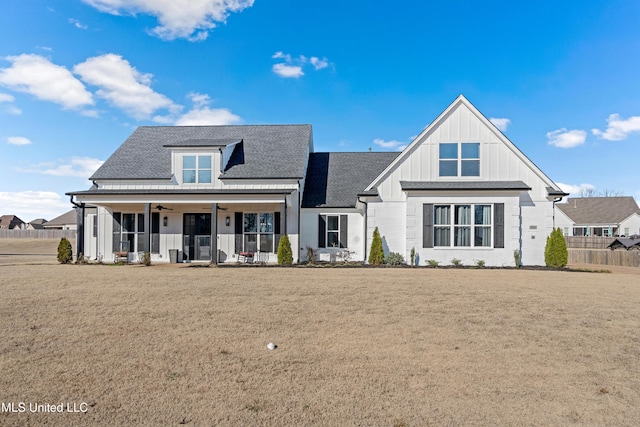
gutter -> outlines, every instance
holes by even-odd
[[[358,195],[357,197],[357,201],[364,204],[365,205],[364,214],[364,227],[363,240],[364,244],[363,259],[363,263],[367,263],[367,230],[368,222],[367,224],[368,212],[368,202],[362,201]]]

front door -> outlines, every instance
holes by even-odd
[[[211,213],[205,213],[193,214],[189,213],[184,215],[183,224],[183,250],[187,260],[211,260]]]

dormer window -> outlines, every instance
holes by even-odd
[[[183,155],[183,183],[212,183],[212,156],[208,155]]]

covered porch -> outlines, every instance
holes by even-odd
[[[145,252],[151,253],[151,262],[185,262],[228,263],[244,262],[277,263],[277,248],[282,234],[290,234],[295,261],[298,257],[297,244],[298,239],[297,210],[291,206],[291,190],[272,191],[247,194],[207,195],[196,200],[179,196],[170,197],[150,194],[133,199],[130,195],[103,194],[99,197],[84,197],[77,193],[79,212],[95,205],[97,214],[89,216],[79,213],[78,218],[88,222],[78,229],[86,231],[77,238],[87,245],[78,245],[78,252],[83,252],[87,258],[113,262],[124,253],[127,261],[134,262]],[[95,230],[95,241],[88,236],[88,230]]]

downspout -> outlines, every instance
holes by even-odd
[[[76,236],[76,258],[78,261],[80,253],[84,253],[84,228],[85,206],[84,202],[79,204],[73,200],[74,196],[70,194],[70,200],[71,204],[75,206],[77,219],[76,220],[77,225]]]
[[[297,244],[297,248],[298,256],[297,261],[298,265],[300,263],[300,259],[301,253],[302,248],[300,248],[301,238],[301,200],[300,183],[300,179],[297,180],[298,190],[298,199],[297,208],[298,212],[297,219],[297,231],[298,235]]]
[[[552,226],[555,231],[555,207],[556,203],[562,200],[562,197],[561,197],[554,199],[552,202],[553,209],[552,212]]]
[[[364,214],[364,227],[363,240],[364,244],[363,259],[363,263],[366,263],[367,259],[367,228],[368,222],[367,224],[368,212],[368,202],[365,202],[360,199],[360,196],[357,196],[357,201],[365,205]]]

